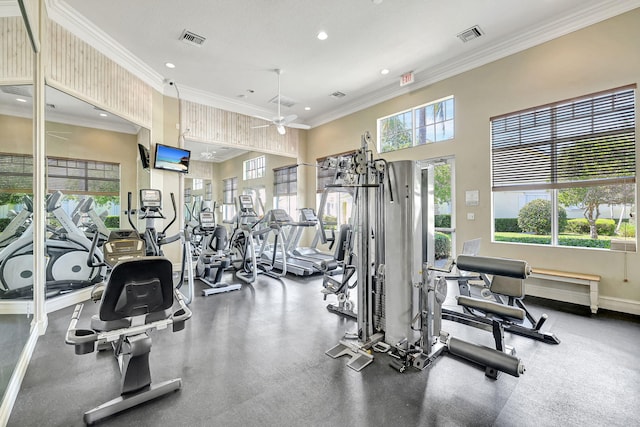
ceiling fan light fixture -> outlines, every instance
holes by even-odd
[[[279,134],[281,135],[285,135],[286,131],[284,126],[282,125],[277,125],[276,128]]]
[[[317,38],[322,41],[327,39],[328,38],[328,34],[324,31],[320,31],[317,35]]]

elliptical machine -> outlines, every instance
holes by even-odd
[[[195,275],[197,279],[209,286],[209,288],[202,291],[203,296],[207,296],[219,293],[232,291],[241,289],[241,284],[233,284],[222,282],[222,277],[223,271],[231,265],[231,259],[226,249],[228,241],[228,236],[226,228],[220,225],[216,225],[214,212],[208,211],[203,211],[199,213],[199,223],[192,231],[193,234],[202,236],[201,247],[196,263],[195,271]]]
[[[104,276],[104,267],[93,267],[87,264],[92,243],[76,225],[71,218],[63,209],[60,202],[63,194],[58,191],[49,195],[47,199],[46,209],[62,226],[56,229],[49,228],[50,234],[46,241],[46,252],[47,258],[45,290],[47,298],[56,296],[66,292],[91,286],[101,281]],[[30,224],[22,235],[3,249],[0,253],[0,299],[31,298],[33,293],[33,224]],[[103,258],[101,250],[96,249],[93,254],[93,262],[100,263]]]
[[[24,206],[22,210],[17,213],[12,211],[13,215],[14,215],[10,222],[0,234],[0,248],[3,248],[7,246],[12,242],[18,239],[25,231],[29,225],[33,211],[33,203],[30,197],[25,194],[22,199],[22,202]]]
[[[177,211],[174,193],[170,193],[173,211],[173,217],[160,233],[155,229],[155,219],[166,219],[162,212],[162,195],[160,190],[156,189],[141,189],[139,193],[140,207],[137,212],[139,214],[138,219],[145,219],[145,231],[141,233],[141,237],[145,244],[145,256],[165,256],[161,246],[174,242],[180,241],[182,246],[181,271],[178,280],[175,284],[176,289],[180,289],[185,279],[185,270],[187,274],[188,290],[185,296],[187,305],[191,303],[194,292],[193,270],[190,239],[186,228],[174,235],[170,236],[166,235],[168,229],[177,220]],[[132,215],[137,211],[132,208],[132,195],[129,191],[128,200],[127,219],[132,229],[137,231],[137,228],[132,219]]]

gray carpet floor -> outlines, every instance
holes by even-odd
[[[483,368],[445,353],[425,372],[411,369],[401,374],[390,367],[388,355],[376,355],[374,362],[359,373],[348,368],[344,359],[332,359],[323,353],[337,343],[345,331],[354,331],[355,323],[328,312],[320,291],[320,278],[287,278],[281,281],[261,276],[253,286],[245,285],[239,291],[206,297],[196,295],[191,306],[194,314],[184,330],[173,334],[170,330],[154,331],[151,358],[152,377],[156,382],[181,376],[184,385],[179,391],[101,421],[103,426],[537,426],[640,426],[640,318],[602,310],[596,315],[591,315],[588,308],[527,298],[531,310],[538,315],[545,311],[550,317],[543,329],[554,332],[562,342],[555,346],[506,333],[507,343],[514,346],[526,367],[526,373],[518,378],[503,374],[496,381],[485,377]],[[39,340],[8,424],[13,427],[42,426],[81,426],[83,413],[119,395],[119,372],[115,358],[107,352],[76,356],[73,348],[63,342],[73,307],[50,314],[48,332]],[[443,328],[461,338],[484,345],[492,345],[492,334],[445,320]],[[83,317],[86,322],[97,306],[88,302]]]

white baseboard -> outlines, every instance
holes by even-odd
[[[554,284],[553,287],[526,282],[525,287],[527,296],[528,295],[581,305],[590,306],[590,297],[588,291],[588,287],[561,283]],[[635,315],[640,315],[640,301],[631,300],[600,295],[598,303],[598,308]]]
[[[34,310],[34,304],[32,300],[2,300],[0,303],[0,314],[24,314],[29,315],[33,314]]]
[[[49,299],[45,301],[45,310],[47,314],[75,304],[89,300],[91,296],[92,287],[88,287],[76,291]],[[2,300],[0,303],[0,314],[21,314],[32,315],[34,311],[34,304],[32,300]]]
[[[600,296],[599,301],[599,306],[604,309],[640,316],[640,301],[636,301],[612,297]]]
[[[45,305],[45,309],[47,313],[55,312],[55,311],[89,300],[91,296],[92,287],[85,288],[46,300]]]
[[[8,384],[0,407],[0,426],[6,426],[21,386],[22,382],[35,348],[39,334],[38,328],[33,328],[22,352]]]

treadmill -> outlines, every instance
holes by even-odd
[[[337,263],[334,254],[323,252],[314,247],[300,247],[299,244],[304,228],[313,227],[317,227],[319,222],[317,216],[312,208],[300,208],[300,221],[294,224],[296,228],[295,232],[290,240],[287,251],[292,261],[311,265],[315,271],[324,273],[331,272],[330,274],[337,273]]]

